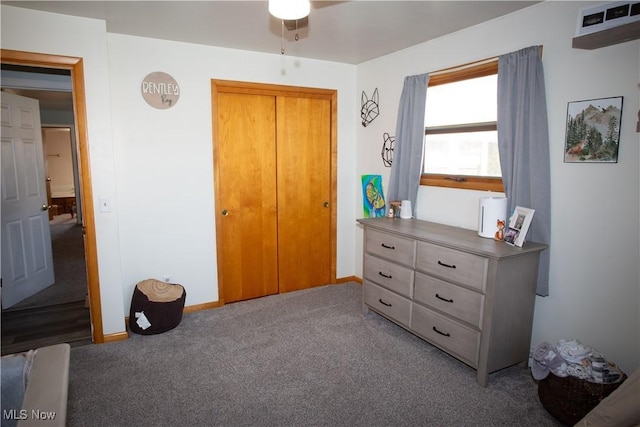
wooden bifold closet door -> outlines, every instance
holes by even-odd
[[[225,303],[318,286],[335,282],[335,91],[220,81],[214,80],[212,84],[216,221],[216,235],[218,259],[219,299]]]

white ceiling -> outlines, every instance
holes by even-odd
[[[298,31],[299,41],[294,40],[294,32],[285,31],[284,49],[286,55],[353,64],[357,64],[499,17],[538,2],[534,1],[354,1],[313,1],[307,29]],[[267,1],[32,1],[8,1],[2,0],[2,4],[45,11],[105,20],[108,32],[269,53],[280,53],[283,43],[281,22],[269,14]]]

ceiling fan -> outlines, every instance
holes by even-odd
[[[317,9],[327,7],[338,3],[342,3],[345,1],[321,1],[299,0],[269,0],[269,12],[275,17],[282,20],[282,36],[283,42],[280,53],[285,54],[284,41],[284,30],[292,31],[296,31],[294,38],[297,42],[299,38],[297,31],[308,27],[309,25],[309,15],[311,7]]]

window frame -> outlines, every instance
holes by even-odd
[[[420,181],[420,185],[485,191],[504,192],[503,182],[501,177],[493,177],[422,173]],[[497,74],[498,72],[498,58],[492,58],[479,63],[467,64],[457,67],[446,69],[431,75],[427,87],[431,87],[465,80]],[[463,131],[497,130],[497,124],[494,128],[493,122],[487,123],[479,123],[467,124],[460,126],[444,126],[429,128],[429,131],[425,125],[425,138],[428,133],[443,133],[457,128]]]

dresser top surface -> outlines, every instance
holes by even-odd
[[[395,234],[452,248],[462,250],[492,258],[507,258],[544,250],[548,245],[532,242],[525,242],[522,248],[514,246],[489,238],[480,237],[476,231],[417,219],[382,218],[364,218],[356,220],[363,226],[382,231],[390,232]]]

